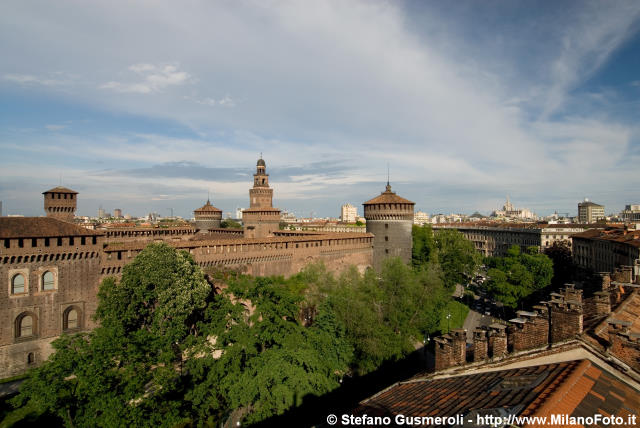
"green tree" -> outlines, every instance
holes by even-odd
[[[529,247],[525,253],[521,253],[519,246],[513,245],[504,257],[493,257],[487,258],[486,263],[489,268],[487,285],[488,291],[506,306],[516,308],[521,299],[549,285],[553,275],[553,264],[550,258],[543,254],[538,253],[537,247]]]
[[[165,244],[152,244],[142,251],[135,260],[124,268],[121,281],[117,283],[113,277],[105,279],[100,288],[96,319],[101,325],[89,334],[64,335],[54,342],[55,354],[44,364],[30,373],[14,403],[18,405],[29,403],[61,417],[68,426],[170,426],[184,421],[187,410],[181,398],[185,385],[177,368],[182,361],[182,353],[192,341],[191,337],[196,334],[196,321],[204,312],[211,288],[189,254],[185,252],[178,252]]]
[[[472,242],[466,239],[462,233],[453,229],[445,229],[434,232],[429,224],[421,226],[413,225],[413,242],[412,263],[414,267],[419,267],[429,263],[438,263],[442,269],[445,288],[452,290],[456,284],[463,284],[476,272],[481,260],[481,256],[475,249]]]
[[[435,232],[435,242],[438,249],[439,259],[444,276],[445,286],[449,289],[453,289],[456,284],[464,284],[474,275],[481,261],[481,255],[476,251],[472,242],[466,239],[462,233],[453,229],[443,229]]]
[[[297,319],[301,296],[291,292],[282,278],[254,278],[242,276],[230,281],[229,288],[222,293],[232,293],[236,303],[230,303],[231,299],[223,299],[208,314],[204,327],[215,340],[200,344],[202,348],[193,350],[201,357],[188,359],[187,365],[194,378],[194,388],[187,397],[196,404],[201,418],[216,414],[215,420],[222,421],[229,411],[241,414],[246,422],[257,422],[301,404],[306,395],[321,395],[339,386],[339,381],[348,368],[352,353],[351,348],[344,337],[344,330],[328,304],[321,304],[312,327],[304,328]]]
[[[238,222],[234,220],[230,219],[226,219],[221,221],[221,228],[234,228],[241,229],[242,227],[242,225]]]
[[[340,276],[336,283],[336,287],[328,292],[328,302],[334,307],[337,318],[344,325],[347,338],[354,348],[353,368],[356,373],[362,374],[375,370],[386,360],[397,360],[413,350],[416,343],[422,341],[424,333],[438,330],[440,313],[448,298],[445,293],[437,265],[431,264],[421,269],[412,269],[397,258],[391,258],[386,260],[380,273],[370,270],[361,275],[354,270],[349,271]]]

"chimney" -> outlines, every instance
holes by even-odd
[[[454,365],[453,362],[453,346],[451,338],[448,334],[434,339],[435,343],[435,370],[438,371],[446,369]]]
[[[507,341],[506,326],[502,324],[494,323],[489,326],[490,330],[489,341],[489,350],[491,358],[501,358],[507,354]]]
[[[608,292],[600,291],[595,293],[593,298],[595,309],[595,315],[599,317],[600,316],[605,316],[611,313],[610,293]]]
[[[475,362],[483,361],[487,359],[488,355],[488,331],[483,328],[476,328],[474,331],[473,341],[474,345],[473,360]]]
[[[456,365],[461,365],[466,363],[466,330],[460,328],[456,329],[452,329],[450,334],[452,335],[453,339],[453,360]]]

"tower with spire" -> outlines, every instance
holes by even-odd
[[[195,210],[194,209],[194,214],[196,226],[196,230],[199,232],[206,232],[211,229],[221,228],[222,210],[219,209],[213,206],[210,201],[209,196],[205,204],[205,205]]]
[[[250,207],[242,212],[242,217],[244,228],[244,236],[248,238],[259,238],[272,236],[275,231],[279,230],[280,216],[280,210],[273,207],[273,189],[269,187],[269,176],[266,172],[266,164],[261,154],[256,166],[256,172],[254,175],[253,187],[249,189]]]
[[[378,196],[364,203],[364,216],[366,220],[366,231],[375,235],[373,246],[373,268],[379,271],[385,259],[389,257],[399,257],[406,263],[411,262],[412,252],[412,228],[414,217],[414,203],[397,195],[392,189],[388,178],[385,190]]]

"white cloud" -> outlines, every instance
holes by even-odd
[[[151,64],[140,63],[132,65],[128,68],[142,77],[144,81],[128,83],[116,81],[110,81],[100,85],[100,89],[111,89],[117,92],[126,93],[137,93],[142,94],[157,93],[170,86],[179,86],[188,82],[191,76],[187,72],[179,70],[177,66],[173,65],[165,65],[159,66]]]
[[[54,79],[43,77],[26,74],[4,74],[3,79],[8,81],[17,83],[21,85],[31,85],[54,86],[58,86],[63,85],[69,83],[64,80]]]

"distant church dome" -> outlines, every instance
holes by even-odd
[[[261,157],[257,162],[257,166],[266,166],[265,162]]]

